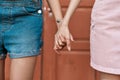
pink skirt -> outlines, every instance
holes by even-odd
[[[99,71],[107,73],[116,74],[120,75],[120,0],[96,0],[92,11],[91,22],[91,31],[90,36],[91,52],[91,66],[95,69]]]

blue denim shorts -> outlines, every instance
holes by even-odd
[[[32,56],[36,56],[40,54],[40,49],[42,46],[42,39],[41,39],[43,27],[43,23],[42,6],[42,0],[0,0],[0,59],[5,59],[7,54],[7,52],[11,59],[12,58],[18,58]]]

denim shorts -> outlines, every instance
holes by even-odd
[[[0,59],[5,59],[7,54],[7,52],[11,59],[12,58],[19,58],[32,56],[36,56],[40,54],[40,50],[42,46],[42,39],[41,39],[43,27],[43,22],[42,5],[42,0],[0,0]]]

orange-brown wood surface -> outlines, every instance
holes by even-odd
[[[81,0],[81,2],[79,6],[72,17],[69,25],[71,33],[72,33],[75,41],[72,42],[72,51],[68,52],[66,48],[60,52],[60,54],[55,53],[55,52],[53,49],[54,38],[54,34],[55,34],[57,29],[55,23],[54,18],[53,16],[49,16],[49,12],[47,11],[48,10],[44,11],[45,22],[44,31],[44,36],[43,59],[43,63],[42,80],[97,80],[98,78],[98,77],[95,70],[93,70],[90,66],[90,48],[89,44],[90,26],[90,20],[91,10],[94,3],[94,0]],[[62,6],[62,10],[63,14],[64,15],[66,11],[70,0],[60,0]],[[44,5],[48,8],[47,4],[44,0]]]

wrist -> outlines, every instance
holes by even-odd
[[[62,22],[62,24],[68,26],[69,22],[69,19],[65,17]]]
[[[56,19],[56,23],[58,24],[62,22],[62,19]]]
[[[56,19],[57,28],[59,29],[62,22],[62,19]]]
[[[66,27],[68,27],[69,21],[63,20],[62,22],[62,26],[63,25]]]

